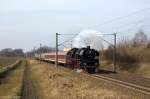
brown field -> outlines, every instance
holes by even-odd
[[[0,79],[0,99],[2,98],[17,99],[21,98],[22,99],[149,99],[148,97],[143,94],[127,88],[121,87],[106,81],[88,76],[84,73],[78,73],[69,69],[62,67],[59,66],[58,68],[54,67],[54,64],[39,63],[38,61],[32,60],[28,60],[27,64],[26,66],[26,61],[23,61],[19,64],[18,64],[16,68],[11,70],[7,73],[1,78]]]
[[[0,99],[20,99],[22,87],[22,83],[24,71],[25,62],[21,62],[23,63],[17,64],[17,67],[15,69],[11,70],[3,76],[0,80]]]
[[[8,65],[15,63],[15,61],[18,59],[16,58],[3,57],[0,57],[0,68],[1,68]]]
[[[12,70],[12,69],[16,67],[16,65],[20,63],[21,62],[20,59],[14,58],[1,58],[0,62],[1,60],[0,73],[0,77],[4,75],[8,72]]]
[[[55,68],[53,64],[44,64],[46,63],[39,64],[39,62],[33,60],[29,62],[28,69],[27,77],[25,81],[24,92],[24,96],[23,94],[24,99],[147,99],[145,98],[141,98],[144,96],[139,93],[138,94],[131,90],[124,88],[116,86],[108,82],[90,77],[82,73],[77,73],[68,69],[62,67],[56,68]]]

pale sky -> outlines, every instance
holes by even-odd
[[[35,46],[39,47],[39,43],[42,43],[43,45],[54,46],[55,42],[55,32],[62,33],[78,33],[83,30],[90,28],[99,31],[103,33],[108,33],[119,32],[118,39],[122,36],[128,36],[133,34],[133,30],[135,31],[139,29],[143,29],[146,33],[150,32],[149,28],[150,26],[150,8],[150,0],[0,0],[0,49],[7,48],[21,48],[26,51],[30,50]],[[129,15],[128,17],[114,21],[110,23],[106,21],[108,21],[122,16],[127,16],[125,15]],[[130,14],[143,9],[144,10],[135,14]],[[106,23],[103,25],[98,25],[98,24]]]

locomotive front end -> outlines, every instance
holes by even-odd
[[[86,47],[88,48],[82,48],[79,50],[80,62],[80,67],[90,73],[93,73],[98,72],[99,68],[99,52],[95,50],[90,48],[90,46]]]

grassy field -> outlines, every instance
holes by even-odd
[[[1,77],[0,84],[0,99],[20,99],[21,97],[20,98],[22,87],[22,83],[24,71],[25,62],[21,62],[23,63],[18,64],[16,69],[14,69],[10,71],[6,74],[5,75],[2,79]]]
[[[18,59],[16,58],[3,57],[0,57],[0,68],[1,68],[8,65],[15,63],[15,61]]]
[[[18,63],[20,63],[20,59],[14,58],[1,58],[0,61],[1,65],[0,66],[0,77],[6,74],[6,73],[10,71],[14,68],[15,68]]]
[[[39,99],[141,99],[143,98],[139,98],[138,95],[134,95],[134,93],[130,92],[125,88],[121,88],[116,86],[113,86],[111,83],[107,82],[97,79],[90,77],[81,73],[77,73],[68,69],[62,67],[56,68],[55,68],[53,64],[39,64],[38,62],[34,61],[30,61],[29,67],[28,80],[30,80],[31,81],[26,84],[29,85],[34,85],[29,87],[29,92],[25,92],[27,93],[31,93],[27,95],[32,95],[29,97],[32,97],[36,95],[38,98]],[[27,97],[29,98],[27,99],[33,99],[31,98]]]

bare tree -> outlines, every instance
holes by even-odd
[[[146,34],[141,30],[137,33],[136,33],[133,39],[133,45],[131,46],[136,47],[144,46],[144,48],[147,44],[148,39]]]
[[[150,38],[147,43],[147,48],[150,48]]]
[[[126,37],[123,37],[121,41],[119,43],[118,41],[117,47],[120,48],[127,48],[131,47],[131,42],[133,42]]]
[[[46,53],[51,52],[55,50],[55,48],[50,47],[46,46],[42,46],[42,47],[37,49],[37,50],[34,51],[37,53]]]

